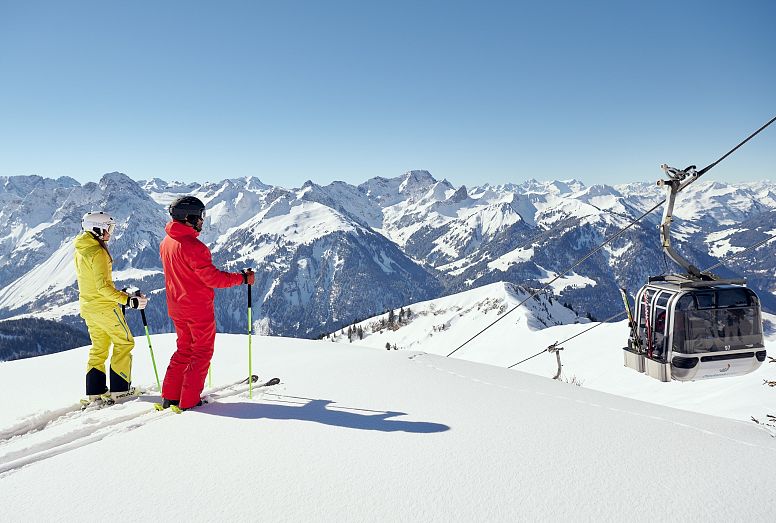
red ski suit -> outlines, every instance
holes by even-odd
[[[197,238],[199,234],[194,228],[176,221],[170,221],[165,228],[167,235],[161,243],[160,252],[165,279],[168,312],[174,324],[177,335],[177,349],[169,362],[162,389],[162,396],[169,400],[179,400],[180,408],[189,408],[198,404],[213,353],[216,330],[213,289],[235,286],[243,283],[242,273],[231,273],[220,271],[213,265],[210,250]]]

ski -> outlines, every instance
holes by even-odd
[[[245,379],[219,386],[208,389],[202,397],[206,398],[211,395],[216,394],[224,390],[241,385],[250,383],[249,382],[249,378],[245,378]],[[166,410],[161,406],[163,405],[158,403],[154,405],[154,409],[158,411]],[[256,383],[259,378],[257,375],[251,375],[250,380],[252,383]]]
[[[248,378],[244,380],[228,385],[209,390],[207,394],[203,395],[202,400],[202,405],[215,402],[223,398],[236,395],[244,392],[248,390],[250,384]],[[263,383],[253,385],[254,390],[272,386],[280,384],[280,378],[274,377]],[[188,409],[182,409],[175,405],[171,405],[170,410],[178,415]],[[251,379],[251,383],[258,383],[258,376],[252,374]],[[161,404],[156,404],[154,408],[157,410],[164,410]],[[227,394],[222,392],[227,389],[229,389]]]
[[[628,324],[631,332],[631,337],[633,348],[641,352],[641,345],[637,327],[629,301],[627,291],[625,288],[619,287],[625,308],[628,320]]]
[[[222,393],[217,389],[211,389],[203,398],[209,402],[214,402],[224,397],[236,395],[249,390],[249,385],[247,377],[246,379],[229,387],[228,394]],[[281,383],[280,378],[274,377],[263,383],[253,385],[253,389],[263,388],[277,385]],[[257,383],[259,378],[253,374],[252,378],[252,382]]]
[[[117,393],[106,392],[94,400],[86,399],[80,399],[81,411],[86,411],[99,409],[128,401],[136,398],[145,393],[145,389],[137,387],[131,387],[129,390]]]

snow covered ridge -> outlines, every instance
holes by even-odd
[[[411,304],[359,322],[325,335],[323,341],[347,342],[377,348],[430,351],[436,348],[443,352],[447,348],[449,352],[456,347],[451,344],[464,342],[466,338],[461,337],[463,332],[475,333],[474,326],[482,324],[481,329],[529,298],[530,290],[506,283],[495,283],[462,293],[428,301]],[[515,325],[523,325],[528,332],[564,324],[589,323],[589,319],[580,316],[568,307],[551,298],[541,295],[534,299],[529,299],[509,320]]]
[[[630,399],[525,373],[411,350],[388,351],[317,341],[254,336],[254,370],[263,377],[280,376],[281,384],[253,395],[237,394],[179,415],[154,412],[150,404],[159,397],[153,389],[136,401],[93,412],[56,416],[80,397],[86,348],[30,359],[0,364],[2,391],[26,391],[22,394],[0,394],[0,504],[8,519],[22,521],[103,520],[116,517],[115,504],[98,502],[84,492],[84,478],[114,466],[127,486],[121,494],[121,512],[127,519],[151,521],[211,521],[259,519],[266,513],[281,521],[422,521],[426,522],[517,521],[655,521],[655,513],[634,502],[634,487],[645,486],[673,521],[769,521],[776,508],[773,496],[752,494],[776,489],[776,438],[761,426]],[[245,336],[218,334],[213,365],[214,388],[245,375]],[[729,389],[720,389],[710,402],[709,392],[679,382],[671,393],[695,398],[698,405],[725,408],[740,398]],[[155,381],[147,351],[136,350],[133,382],[150,387]],[[164,367],[174,349],[174,335],[153,335],[152,340],[158,364]],[[607,374],[610,387],[631,388],[615,374]],[[49,376],[48,387],[27,387],[42,375]],[[516,340],[502,340],[496,349],[511,350]],[[570,329],[581,325],[567,325],[536,332]],[[30,492],[45,492],[45,504]]]
[[[416,303],[358,322],[323,337],[321,343],[331,342],[392,352],[421,351],[439,356],[446,356],[506,368],[535,355],[556,342],[562,342],[560,381],[640,400],[749,422],[753,418],[767,422],[769,414],[775,415],[776,390],[763,384],[776,379],[776,364],[763,365],[755,372],[741,377],[693,382],[660,382],[623,366],[622,346],[627,345],[628,328],[626,321],[600,324],[578,316],[558,301],[545,298],[529,299],[523,306],[511,311],[528,296],[524,290],[509,284],[498,283],[439,299]],[[559,371],[555,354],[541,354],[513,367],[517,370],[551,378]],[[766,349],[770,355],[776,353],[776,317],[765,312]]]
[[[392,308],[502,281],[532,288],[539,288],[664,196],[653,183],[586,186],[577,180],[457,187],[424,171],[411,171],[394,179],[373,178],[357,186],[338,181],[323,187],[309,180],[300,189],[270,186],[253,177],[205,183],[167,182],[159,179],[135,181],[120,173],[105,174],[99,182],[81,185],[68,177],[55,180],[33,176],[0,178],[0,319],[30,315],[63,320],[78,326],[71,241],[79,229],[80,218],[87,210],[106,209],[119,221],[111,246],[118,285],[135,285],[153,297],[147,312],[153,333],[172,330],[166,314],[158,247],[167,218],[164,206],[181,194],[194,194],[208,204],[208,214],[202,239],[212,247],[216,264],[233,271],[250,265],[258,269],[254,315],[264,332],[312,338]],[[726,184],[701,180],[682,193],[676,209],[676,247],[701,269],[713,265],[722,257],[752,245],[776,229],[776,183]],[[651,275],[667,271],[654,226],[660,218],[657,212],[571,273],[552,284],[556,300],[595,318],[608,318],[620,308],[617,284],[635,290]],[[769,310],[776,310],[776,259],[773,241],[725,265],[737,275],[747,277]],[[245,298],[238,288],[219,293],[219,329],[228,332],[243,332]]]

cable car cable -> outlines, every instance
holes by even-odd
[[[562,341],[553,343],[550,347],[555,346],[562,345],[569,341],[602,325],[621,316],[625,315],[625,312],[620,312],[600,322],[595,325],[584,330]],[[540,352],[535,354],[512,365],[506,368],[512,368],[541,354],[548,351],[549,347]]]
[[[704,174],[709,170],[715,166],[734,152],[770,125],[776,120],[776,116],[769,121],[741,142],[727,153],[720,158],[716,161],[711,164],[698,172],[698,178]]]
[[[526,358],[506,368],[511,368],[522,363],[542,354],[548,351],[547,347],[541,351],[527,358]]]

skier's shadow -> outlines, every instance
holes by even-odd
[[[303,402],[279,400],[279,403],[268,403],[266,398],[264,403],[214,403],[198,410],[203,413],[240,419],[258,419],[299,420],[363,430],[372,430],[386,432],[435,433],[450,430],[449,426],[443,424],[389,419],[394,417],[406,415],[406,413],[390,411],[377,411],[344,407],[337,407],[343,411],[326,408],[335,402],[329,400],[302,398],[293,398]]]

